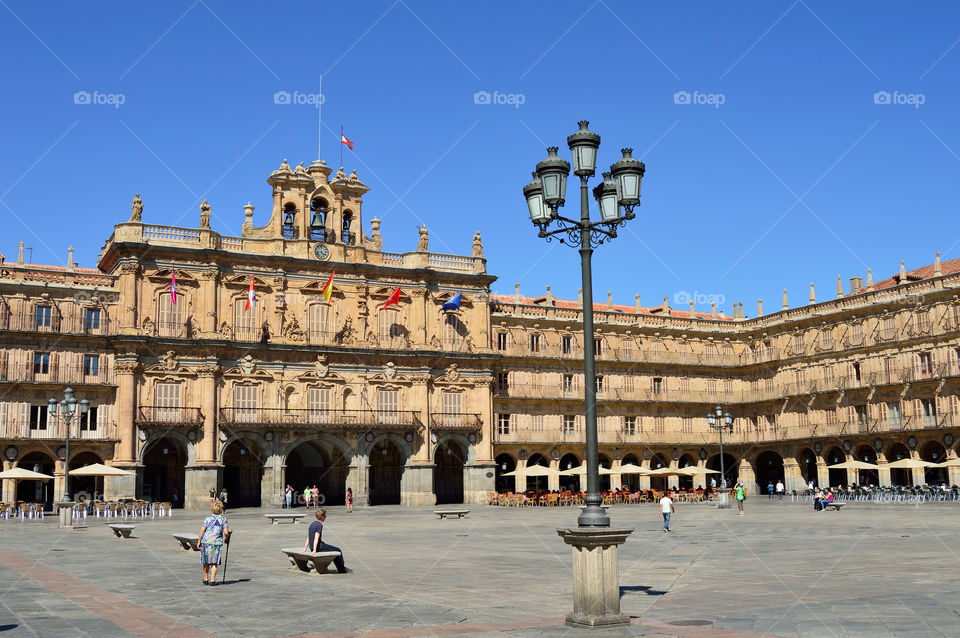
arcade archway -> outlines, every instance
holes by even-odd
[[[631,491],[635,491],[639,490],[640,478],[640,474],[621,474],[621,484],[624,489],[628,489]],[[626,465],[630,464],[640,466],[641,464],[638,458],[633,454],[626,454],[621,461],[621,465]]]
[[[559,475],[559,489],[562,491],[568,491],[577,492],[581,491],[581,484],[579,475]],[[567,453],[559,460],[559,471],[565,471],[574,469],[580,466],[580,461],[573,453]]]
[[[320,505],[339,505],[345,502],[347,470],[348,461],[337,447],[327,448],[318,441],[303,441],[287,454],[285,471],[286,483],[293,487],[295,496],[300,496],[294,499],[294,506],[304,505],[301,498],[305,488],[316,486],[320,495]]]
[[[548,476],[528,476],[524,478],[526,479],[525,491],[533,491],[537,493],[545,493],[548,489]],[[532,467],[537,465],[545,467],[549,467],[549,462],[546,457],[541,454],[535,453],[530,456],[527,460],[526,467]]]
[[[395,443],[389,440],[382,440],[374,445],[369,451],[369,479],[368,483],[370,491],[369,497],[371,505],[378,505],[399,504],[401,500],[401,482],[405,460],[404,455]]]
[[[22,480],[17,482],[16,493],[16,500],[34,503],[44,503],[44,509],[51,509],[54,501],[54,480],[43,481]],[[43,452],[35,451],[26,455],[17,463],[17,467],[53,476],[55,471],[55,463],[53,457]]]
[[[495,473],[496,471],[496,489],[498,493],[513,492],[515,488],[515,477],[511,476],[503,476],[506,474],[512,472],[516,469],[516,463],[512,456],[504,453],[497,456],[495,460],[496,464]]]
[[[903,468],[889,469],[891,485],[900,486],[910,486],[913,484],[911,471]],[[887,462],[890,463],[900,460],[910,458],[910,453],[906,446],[901,443],[895,443],[889,449],[886,455]]]
[[[682,454],[678,460],[677,465],[678,469],[693,467],[695,467],[696,464],[692,456],[688,454]],[[678,479],[678,485],[680,488],[693,489],[693,476],[680,476]]]
[[[921,449],[920,454],[921,460],[933,463],[940,463],[946,460],[946,449],[943,445],[936,441],[930,441]],[[929,467],[924,469],[925,481],[926,485],[935,485],[948,484],[949,479],[947,468]]]
[[[658,453],[653,455],[650,460],[650,470],[656,470],[668,467],[669,463],[664,456]],[[666,489],[667,483],[666,477],[662,476],[650,476],[650,483],[651,489],[662,491]]]
[[[159,502],[172,502],[175,489],[182,503],[185,483],[185,467],[187,463],[187,454],[181,443],[170,437],[163,437],[150,443],[143,456],[144,469],[143,474],[142,496],[145,500]]]
[[[98,483],[102,485],[102,479],[92,476],[70,476],[70,486],[71,498],[78,501],[81,500],[95,500],[98,496],[102,498],[102,490],[98,490]],[[70,466],[70,471],[75,470],[88,465],[102,463],[102,459],[93,452],[85,451],[77,454],[71,459]]]
[[[739,462],[732,455],[724,453],[723,458],[723,467],[722,471],[725,472],[726,486],[732,488],[737,482],[739,475]],[[721,468],[720,455],[716,454],[709,459],[707,463],[707,468],[720,472]],[[724,484],[721,476],[717,475],[718,486],[722,487]]]
[[[758,456],[754,465],[755,476],[758,489],[757,494],[766,493],[768,485],[772,484],[775,486],[777,482],[784,479],[784,471],[783,458],[777,453],[769,450],[762,453]]]
[[[823,487],[838,487],[842,485],[846,485],[848,481],[847,474],[847,470],[843,469],[828,469],[828,481],[829,485]],[[846,461],[846,454],[838,447],[832,447],[824,456],[827,466],[838,464]]]
[[[798,463],[801,475],[805,485],[809,485],[811,481],[818,481],[817,461],[815,453],[810,448],[804,448],[799,453],[796,459]]]
[[[860,445],[854,452],[854,458],[860,461],[874,464],[878,463],[876,453],[872,447],[868,445]],[[867,485],[879,486],[879,475],[878,470],[864,470],[862,469],[858,471],[858,485],[862,486]]]
[[[437,445],[434,451],[434,460],[435,464],[433,474],[434,491],[437,504],[463,503],[464,498],[463,487],[463,476],[465,460],[465,452],[461,444],[453,440],[446,440]]]
[[[260,459],[259,446],[254,442],[247,439],[234,439],[223,451],[223,486],[227,490],[229,507],[259,507],[261,503],[261,482],[263,471]]]

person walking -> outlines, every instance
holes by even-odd
[[[314,484],[311,491],[313,500],[313,506],[318,508],[319,504],[319,491],[318,487]]]
[[[218,498],[222,505],[224,510],[226,509],[227,505],[228,497],[226,488],[224,487],[219,494]]]
[[[738,481],[735,486],[735,490],[736,498],[738,509],[738,515],[744,515],[744,502],[746,495],[745,490],[742,484]]]
[[[317,509],[315,516],[316,520],[312,522],[308,530],[308,537],[303,550],[304,553],[310,552],[314,553],[319,552],[337,552],[341,554],[334,559],[334,563],[339,573],[347,573],[349,570],[345,566],[342,551],[337,547],[327,544],[322,541],[323,524],[325,520],[327,513],[325,509]]]
[[[784,484],[782,480],[778,479],[775,489],[778,499],[779,500],[783,500],[784,492],[785,492],[785,488]]]
[[[348,487],[346,490],[345,500],[346,506],[346,513],[352,513],[353,509],[353,495],[352,488]]]
[[[309,486],[304,488],[303,495],[305,507],[310,507],[311,503],[311,496],[312,492]]]
[[[285,508],[289,510],[292,506],[292,502],[294,491],[291,485],[288,484],[285,489],[284,495],[285,501]]]
[[[663,516],[664,524],[663,532],[666,533],[670,532],[669,526],[671,515],[675,509],[675,506],[671,498],[672,492],[668,491],[664,495],[659,502],[659,513]]]
[[[216,586],[216,571],[221,559],[221,553],[225,540],[229,538],[230,532],[227,520],[223,515],[223,505],[218,499],[213,499],[210,508],[212,514],[204,519],[198,538],[203,569],[203,585]]]
[[[768,496],[768,500],[772,500],[774,496],[775,487],[772,481],[772,480],[768,482],[767,488]]]

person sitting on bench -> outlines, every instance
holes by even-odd
[[[323,523],[327,513],[325,509],[318,509],[316,512],[316,520],[311,523],[308,532],[308,538],[303,550],[304,553],[312,552],[315,553],[320,551],[329,552],[337,552],[341,555],[334,559],[334,563],[339,573],[347,573],[348,569],[345,566],[342,551],[338,548],[323,542],[322,539]]]

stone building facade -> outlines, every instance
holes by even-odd
[[[213,207],[205,200],[195,229],[149,224],[138,194],[129,221],[118,224],[102,249],[97,269],[56,267],[24,264],[22,246],[16,262],[0,261],[0,441],[5,469],[25,467],[56,476],[50,484],[4,481],[4,499],[53,501],[63,493],[65,424],[46,412],[46,401],[69,385],[96,409],[70,424],[70,468],[100,461],[132,471],[128,478],[71,479],[71,491],[178,501],[188,507],[205,507],[210,489],[227,489],[231,505],[277,505],[287,484],[299,491],[315,483],[328,504],[342,503],[348,486],[358,504],[482,502],[489,490],[576,487],[576,477],[525,479],[505,475],[520,466],[574,467],[584,460],[581,304],[552,297],[493,296],[479,232],[467,256],[430,252],[427,227],[420,228],[415,251],[386,253],[376,216],[363,228],[363,196],[369,189],[356,177],[315,162],[291,168],[286,161],[267,178],[273,194],[270,220],[257,228],[248,203],[241,237],[227,237],[210,229]],[[738,304],[733,316],[671,308],[595,304],[599,433],[605,485],[658,486],[665,481],[616,473],[624,462],[649,467],[719,466],[718,434],[707,426],[706,413],[719,403],[735,416],[734,428],[724,436],[728,477],[760,485],[780,477],[794,490],[813,478],[818,484],[960,482],[959,470],[884,470],[886,463],[909,457],[938,462],[957,455],[959,432],[960,260],[935,264],[875,283],[855,279],[831,301],[811,303],[765,315],[747,318]],[[854,458],[882,464],[879,472],[836,471],[826,466]],[[441,308],[460,294],[459,308]],[[397,303],[385,303],[399,289]]]

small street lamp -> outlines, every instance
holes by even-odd
[[[64,489],[61,503],[71,503],[69,484],[70,433],[70,424],[72,419],[77,412],[79,402],[79,413],[82,417],[88,412],[89,402],[86,398],[78,402],[74,395],[73,388],[67,387],[64,391],[64,399],[59,402],[59,414],[66,424]],[[54,417],[58,416],[58,401],[54,398],[50,398],[48,402],[50,416]]]
[[[568,625],[590,627],[630,624],[629,617],[620,613],[618,567],[616,559],[618,549],[633,529],[611,529],[609,516],[603,508],[599,485],[599,460],[596,405],[596,390],[591,261],[593,248],[617,236],[617,228],[635,216],[633,210],[639,203],[641,182],[645,169],[644,164],[632,157],[632,149],[622,149],[622,157],[603,174],[603,181],[592,190],[600,211],[600,220],[590,220],[588,179],[595,174],[600,137],[588,129],[589,121],[579,121],[579,130],[566,138],[573,159],[573,172],[580,180],[580,220],[560,216],[559,210],[565,203],[566,183],[572,165],[558,156],[558,147],[549,147],[547,157],[536,165],[532,181],[523,188],[531,220],[538,229],[538,236],[550,242],[555,236],[562,244],[579,247],[583,291],[584,398],[587,487],[584,508],[578,518],[578,528],[558,529],[559,534],[574,551],[574,611],[565,618]]]
[[[707,414],[707,419],[709,427],[719,432],[721,482],[719,507],[724,508],[729,506],[727,481],[725,471],[722,434],[725,429],[732,433],[733,425],[733,418],[729,412],[723,410],[719,405],[715,407],[714,411]]]

